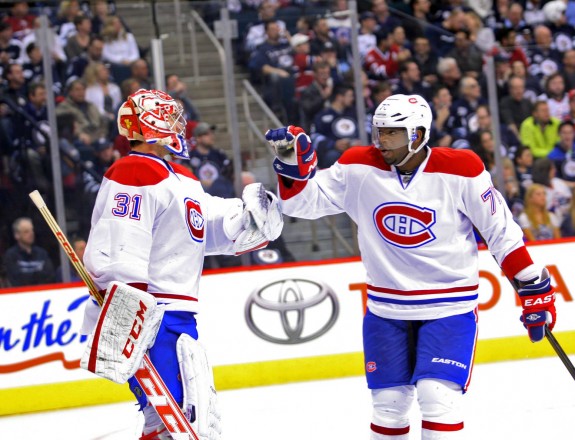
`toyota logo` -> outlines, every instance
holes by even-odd
[[[325,284],[303,279],[286,279],[269,284],[255,290],[248,298],[245,309],[245,316],[248,327],[258,336],[267,341],[279,344],[294,344],[303,343],[318,338],[329,330],[336,322],[339,312],[339,304],[335,294],[331,288]]]

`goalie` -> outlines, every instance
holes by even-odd
[[[168,95],[160,91],[143,89],[131,95],[122,105],[118,114],[118,131],[129,139],[131,148],[129,155],[115,162],[105,175],[96,200],[84,261],[98,288],[107,291],[102,309],[90,301],[85,312],[84,333],[92,332],[82,363],[84,368],[118,383],[128,382],[144,413],[145,421],[142,440],[171,438],[133,375],[139,367],[146,351],[176,402],[180,405],[201,439],[218,439],[221,432],[211,369],[204,350],[197,341],[196,314],[198,310],[198,287],[205,254],[240,254],[264,247],[281,234],[283,220],[276,197],[257,183],[246,186],[241,199],[222,199],[206,194],[195,176],[185,167],[165,159],[167,154],[182,159],[189,158],[184,134],[185,124],[181,106]]]

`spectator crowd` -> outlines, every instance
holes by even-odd
[[[351,146],[364,145],[360,138],[360,125],[371,135],[371,117],[378,104],[392,93],[419,94],[426,98],[432,107],[433,117],[429,146],[470,149],[479,156],[494,179],[528,241],[575,236],[575,151],[575,2],[563,0],[496,1],[444,0],[358,0],[357,18],[359,66],[352,65],[352,25],[347,0],[322,1],[280,0],[228,0],[228,7],[239,24],[239,38],[234,42],[235,58],[261,92],[265,101],[283,123],[302,126],[310,135],[322,169],[331,165]],[[89,232],[91,211],[103,174],[114,161],[129,152],[129,144],[117,133],[116,116],[119,105],[135,90],[152,87],[146,48],[140,47],[123,18],[117,15],[113,0],[51,2],[11,2],[0,21],[0,155],[2,162],[0,170],[0,253],[3,259],[0,286],[46,283],[62,278],[50,259],[57,255],[41,249],[51,243],[34,244],[34,227],[41,228],[29,206],[27,194],[37,188],[50,200],[52,184],[47,107],[49,93],[54,94],[66,209],[76,221],[74,242],[81,246]],[[227,154],[215,145],[215,125],[201,120],[184,84],[176,74],[167,74],[166,91],[183,104],[188,122],[187,133],[191,147],[190,167],[211,195],[234,197],[233,168]],[[494,35],[489,54],[493,58],[499,120],[493,119],[487,99],[486,37]],[[49,48],[53,90],[45,90],[42,43]],[[495,158],[498,150],[503,158],[503,185],[498,185]],[[41,15],[48,14],[48,41],[40,42]],[[355,99],[364,100],[367,120],[357,120]],[[363,96],[355,96],[354,69],[360,69]],[[293,258],[280,240],[279,247],[288,260]],[[211,8],[202,11],[209,22]],[[501,143],[493,136],[497,126]]]

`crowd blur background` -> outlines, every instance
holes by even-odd
[[[233,41],[233,59],[282,124],[300,125],[310,134],[322,168],[329,167],[351,146],[365,146],[360,133],[371,135],[371,116],[380,102],[392,93],[419,94],[428,99],[434,115],[429,145],[471,150],[479,155],[529,241],[575,236],[575,154],[575,1],[445,0],[358,0],[352,15],[348,1],[258,0],[232,0],[207,2],[180,1],[183,7],[195,8],[211,29],[225,6],[239,29]],[[29,202],[28,193],[37,188],[50,204],[54,204],[53,179],[62,181],[69,237],[80,258],[90,230],[90,216],[101,179],[112,162],[129,153],[129,143],[116,132],[117,109],[126,97],[140,88],[152,88],[150,48],[131,29],[115,1],[4,1],[0,6],[0,257],[0,288],[60,282],[63,278],[56,241]],[[228,198],[236,196],[230,145],[216,145],[216,121],[203,120],[185,79],[167,70],[164,90],[182,103],[188,123],[186,133],[192,154],[187,164],[210,194]],[[54,176],[51,164],[47,99],[54,98],[62,176]],[[271,245],[271,251],[251,258],[251,265],[295,260],[288,243],[281,239]],[[497,115],[492,117],[488,93],[487,55],[493,59]],[[236,256],[206,259],[206,267],[228,267],[242,264]],[[248,163],[241,163],[243,185],[257,180]],[[42,15],[48,18],[48,41],[39,41]],[[44,66],[51,65],[52,89],[46,90]],[[362,97],[355,94],[354,75],[360,71]],[[366,120],[358,118],[356,99],[363,101]],[[494,37],[486,54],[485,29]],[[42,46],[48,47],[50,62],[44,64]],[[357,49],[352,47],[352,34],[357,30]],[[498,156],[502,158],[502,172],[496,172]],[[359,65],[354,62],[353,49],[359,51]]]

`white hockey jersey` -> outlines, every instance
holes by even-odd
[[[489,174],[478,157],[470,151],[441,148],[428,149],[428,155],[405,186],[396,169],[386,164],[380,152],[374,147],[356,147],[346,151],[337,163],[328,169],[318,171],[313,179],[306,181],[295,181],[289,188],[279,179],[279,192],[284,215],[310,219],[346,212],[358,226],[358,239],[362,260],[367,272],[368,307],[376,315],[392,319],[427,320],[468,312],[474,309],[478,302],[478,253],[474,230],[474,225],[508,276],[512,277],[533,263],[524,245],[522,231],[515,222],[502,196],[494,187]]]
[[[85,266],[100,289],[105,289],[110,281],[119,281],[135,285],[155,296],[158,302],[168,304],[167,309],[197,311],[198,289],[205,254],[233,254],[233,242],[226,237],[223,227],[223,218],[228,210],[242,202],[238,199],[224,199],[211,196],[205,193],[196,177],[186,168],[177,164],[167,162],[157,156],[133,152],[112,165],[104,177],[93,212],[91,229],[84,257]]]

